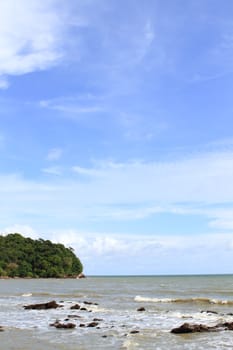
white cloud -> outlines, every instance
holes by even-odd
[[[31,181],[18,174],[6,174],[0,176],[0,218],[2,223],[8,226],[10,222],[19,222],[17,218],[21,216],[28,217],[33,221],[38,216],[46,218],[44,223],[50,226],[53,219],[59,225],[65,222],[78,222],[82,220],[101,221],[102,219],[111,221],[138,220],[154,216],[160,213],[170,213],[176,215],[202,215],[209,223],[210,229],[228,229],[232,227],[233,207],[232,201],[233,195],[232,179],[233,175],[233,155],[231,151],[217,153],[208,153],[194,156],[174,162],[149,162],[145,163],[137,162],[122,163],[106,162],[95,162],[93,167],[89,168],[77,166],[72,169],[66,169],[58,167],[48,167],[41,170],[45,173],[55,175],[64,175],[53,177],[48,176],[39,181]]]
[[[52,161],[56,161],[60,159],[63,153],[63,150],[60,148],[54,148],[50,150],[49,151],[47,156],[47,160]]]
[[[97,114],[101,112],[106,112],[102,106],[98,100],[97,102],[97,98],[91,98],[88,96],[85,97],[87,98],[83,99],[73,97],[50,99],[52,100],[43,100],[39,102],[39,107],[53,110],[59,112],[62,116],[64,118],[76,121],[82,121],[84,116],[86,120],[89,115]],[[100,96],[100,100],[102,99]]]
[[[95,169],[82,167],[78,166],[74,166],[73,168],[72,166],[72,171],[77,174],[87,176],[95,176],[93,177],[100,176],[104,176],[105,174],[105,172],[99,169]]]
[[[9,226],[1,230],[1,234],[6,235],[12,233],[18,233],[22,234],[27,237],[34,239],[38,238],[38,235],[33,228],[27,225],[15,224],[16,225]]]
[[[8,83],[5,77],[9,75],[19,75],[48,68],[58,63],[63,54],[62,48],[64,36],[64,18],[59,6],[60,1],[54,0],[49,0],[45,2],[39,2],[36,0],[23,0],[19,1],[9,0],[0,2],[0,78],[2,83],[0,84],[2,88],[7,88]]]
[[[62,175],[62,170],[61,168],[57,166],[52,166],[54,167],[50,167],[44,168],[43,167],[42,172],[47,174],[59,176]]]
[[[189,236],[174,235],[164,236],[156,235],[152,236],[144,235],[123,235],[96,233],[86,233],[73,230],[69,230],[65,232],[58,231],[52,235],[56,241],[75,248],[76,254],[80,257],[84,264],[85,272],[89,274],[136,274],[145,273],[149,274],[178,273],[203,273],[230,272],[230,267],[233,261],[232,253],[233,247],[233,240],[232,235],[221,234],[209,235],[208,234]],[[216,260],[216,256],[220,257]]]

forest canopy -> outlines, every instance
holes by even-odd
[[[38,239],[37,241],[30,238],[24,238],[19,232],[5,236],[0,236],[0,277],[19,277],[26,278],[24,277],[37,278],[52,278],[75,277],[82,273],[83,267],[81,262],[79,259],[74,253],[72,248],[67,248],[62,244],[57,244],[53,243],[49,240]]]

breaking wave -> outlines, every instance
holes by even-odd
[[[233,305],[233,300],[224,300],[207,298],[203,297],[187,298],[153,298],[147,297],[137,296],[133,299],[138,302],[143,302],[162,303],[201,303],[210,304],[229,305]]]

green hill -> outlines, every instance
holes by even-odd
[[[38,239],[37,241],[30,238],[26,238],[17,233],[16,233],[5,236],[0,236],[0,276],[5,277],[20,277],[43,278],[52,278],[75,277],[81,273],[83,269],[82,263],[74,253],[72,248],[67,248],[62,244],[55,244],[48,240]]]

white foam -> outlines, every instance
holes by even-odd
[[[167,298],[154,298],[146,297],[136,296],[134,299],[135,301],[140,302],[147,302],[162,303],[166,303],[174,301],[173,299]]]

